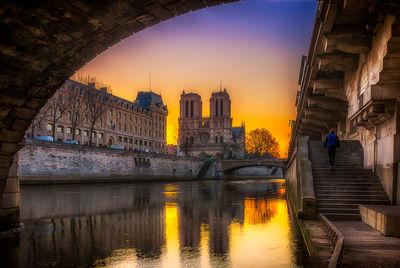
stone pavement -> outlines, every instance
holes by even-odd
[[[344,246],[343,267],[400,267],[400,238],[384,236],[366,224],[360,221],[335,221],[334,224],[342,233],[345,238]]]

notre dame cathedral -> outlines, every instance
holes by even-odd
[[[195,93],[185,93],[185,91],[181,94],[180,105],[178,148],[178,154],[183,155],[201,157],[212,156],[220,158],[244,158],[245,132],[245,128],[243,122],[241,127],[232,127],[231,106],[231,101],[228,93],[225,89],[217,92],[213,92],[210,99],[210,117],[202,117],[202,101],[200,95]]]

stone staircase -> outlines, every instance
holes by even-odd
[[[317,199],[318,211],[326,216],[329,220],[361,220],[358,204],[391,204],[385,192],[377,175],[373,173],[371,169],[364,169],[363,164],[363,150],[361,144],[357,141],[341,141],[341,148],[337,149],[336,153],[335,164],[331,173],[329,169],[329,163],[327,151],[323,146],[322,141],[309,141],[309,152],[312,165],[314,188]]]

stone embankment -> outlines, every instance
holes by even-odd
[[[107,149],[65,144],[54,142],[48,142],[33,140],[27,140],[25,146],[19,151],[18,160],[18,175],[22,184],[47,182],[56,183],[81,182],[94,182],[134,180],[137,181],[195,179],[205,160],[193,158],[129,151]],[[215,172],[212,166],[204,177],[206,178],[214,178]]]

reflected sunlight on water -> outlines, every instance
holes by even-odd
[[[19,258],[19,267],[37,266],[42,267],[70,267],[83,266],[106,267],[293,267],[300,265],[300,249],[290,223],[282,180],[256,180],[252,181],[218,181],[134,184],[123,184],[87,186],[48,186],[44,187],[26,186],[22,187],[22,215],[25,226],[21,235],[20,246],[8,255],[0,254],[0,260],[12,261],[10,255]],[[69,211],[66,216],[62,211]]]

